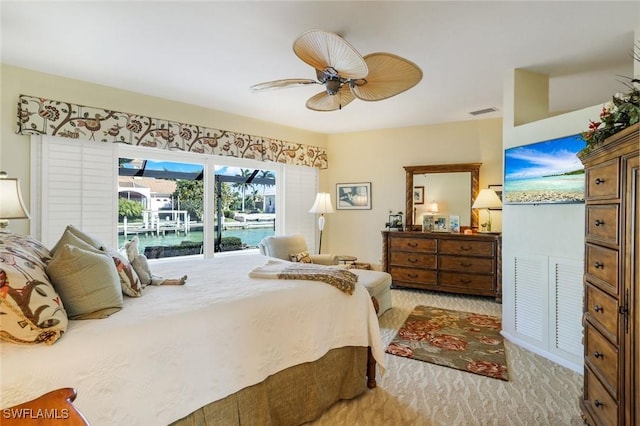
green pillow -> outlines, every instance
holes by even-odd
[[[53,285],[60,296],[70,319],[90,319],[105,318],[121,309],[123,305],[123,299],[119,277],[112,258],[104,253],[86,250],[66,244],[57,249],[54,257],[46,267],[46,271]]]
[[[82,248],[86,248],[87,245],[97,250],[104,250],[105,244],[99,240],[94,238],[71,225],[68,225],[62,235],[60,239],[50,251],[53,255],[58,249],[66,244],[70,244]],[[84,242],[85,245],[78,243],[78,241]]]

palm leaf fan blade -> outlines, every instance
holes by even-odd
[[[334,68],[342,78],[364,78],[368,73],[367,65],[362,56],[346,41],[336,34],[330,32],[319,30],[312,30],[304,33],[296,39],[293,45],[294,53],[303,61],[317,70],[323,70],[327,68]]]
[[[420,68],[414,63],[396,55],[385,53],[373,53],[364,57],[369,69],[369,73],[366,78],[366,83],[361,85],[355,84],[352,88],[354,95],[358,98],[365,101],[377,101],[392,97],[413,87],[422,79],[423,74]]]
[[[273,89],[285,88],[290,87],[294,87],[311,84],[319,84],[316,80],[308,79],[284,79],[280,80],[271,81],[257,84],[251,86],[250,89],[254,91],[259,91]]]
[[[348,86],[344,85],[335,95],[330,95],[325,91],[319,93],[308,99],[306,106],[309,109],[316,111],[332,111],[339,110],[355,99],[355,98]]]

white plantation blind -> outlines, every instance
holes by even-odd
[[[284,217],[278,219],[282,219],[283,229],[279,234],[286,234],[299,233],[303,235],[307,244],[309,251],[316,254],[318,249],[316,240],[317,232],[317,216],[309,212],[315,200],[318,184],[318,169],[309,167],[286,165],[284,168]]]
[[[32,137],[32,144],[32,163],[37,167],[32,167],[32,194],[37,208],[34,208],[35,234],[50,249],[58,240],[67,225],[71,224],[96,237],[112,247],[116,247],[117,223],[117,160],[115,144],[100,143],[53,137]]]

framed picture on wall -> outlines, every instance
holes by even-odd
[[[423,186],[414,186],[413,189],[413,201],[414,205],[419,204],[424,204],[425,192],[425,187]]]
[[[494,190],[502,202],[503,200],[503,185],[499,184],[491,184],[493,185],[488,185],[488,188]]]
[[[371,182],[362,182],[360,183],[342,183],[336,184],[336,208],[339,210],[345,210],[350,209],[354,210],[371,209]]]

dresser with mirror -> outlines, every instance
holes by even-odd
[[[477,233],[479,215],[471,207],[479,191],[479,171],[481,163],[406,166],[406,225],[404,231],[386,230],[382,232],[383,242],[382,268],[392,275],[393,286],[446,292],[494,297],[497,301],[501,302],[501,235],[493,233]],[[441,232],[424,232],[422,224],[426,215],[449,217],[453,214],[459,218],[460,232],[451,232],[446,228]],[[437,203],[437,212],[431,207]]]

